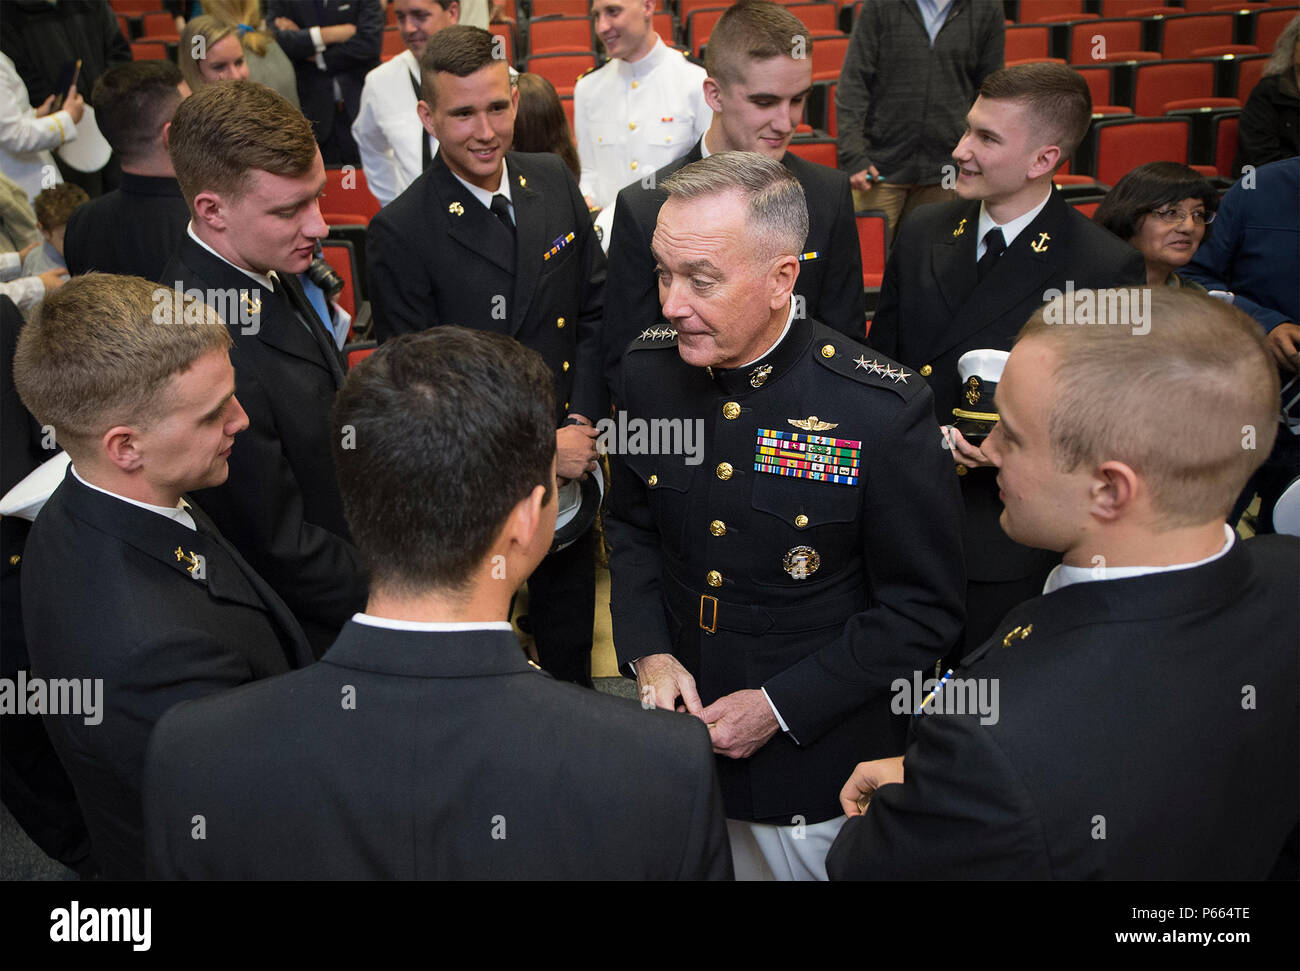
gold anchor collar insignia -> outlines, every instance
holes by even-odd
[[[965,227],[967,222],[967,218],[963,217],[957,227],[952,234],[955,237],[963,235],[965,231]]]
[[[1031,249],[1038,253],[1045,253],[1048,249],[1047,243],[1051,238],[1049,233],[1041,232],[1038,239],[1030,244]]]
[[[838,427],[838,423],[831,423],[823,421],[814,415],[806,419],[787,419],[788,424],[806,431],[824,431],[833,429]]]
[[[246,291],[241,291],[241,302],[246,305],[250,313],[255,314],[260,313],[261,305],[261,301],[260,296],[254,298]]]
[[[201,562],[201,557],[197,554],[193,552],[186,553],[181,546],[178,546],[174,552],[178,562],[188,562],[187,571],[193,578],[198,579],[196,572]]]
[[[520,186],[526,188],[527,184],[526,178],[522,175],[518,175],[518,182]]]
[[[1012,640],[1025,640],[1031,633],[1033,629],[1033,623],[1022,627],[1018,626],[1013,629],[1004,637],[1002,647],[1011,647]]]
[[[453,201],[448,207],[448,213],[458,216],[462,216],[465,210],[462,204],[458,201]]]

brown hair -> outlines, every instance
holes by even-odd
[[[516,78],[519,95],[518,109],[514,124],[513,149],[518,152],[548,152],[560,156],[576,179],[580,177],[581,169],[570,127],[557,91],[548,79],[535,74],[523,73]]]
[[[813,40],[807,28],[785,7],[767,0],[741,0],[728,8],[711,31],[705,52],[705,64],[707,75],[724,84],[741,83],[748,61],[763,61],[775,57],[794,57],[797,51],[803,58],[811,58]]]
[[[37,219],[41,227],[47,231],[66,225],[73,211],[81,205],[89,201],[89,196],[83,188],[71,183],[60,183],[39,192],[32,204]]]
[[[169,137],[170,152],[177,179],[192,214],[195,195],[206,190],[230,197],[239,197],[252,173],[259,170],[282,176],[301,177],[311,170],[318,149],[308,120],[281,95],[260,83],[244,80],[234,80],[207,86],[183,101],[175,114]]]
[[[1125,312],[1102,291],[1075,291],[1074,296],[1096,294],[1096,311],[1091,324],[1047,323],[1052,304],[1045,305],[1032,316],[1016,339],[1050,341],[1056,353],[1055,397],[1050,406],[1048,426],[1057,467],[1064,472],[1110,460],[1124,461],[1140,475],[1150,491],[1152,505],[1167,527],[1195,525],[1226,516],[1248,479],[1270,453],[1277,431],[1279,382],[1273,357],[1257,323],[1238,309],[1202,294],[1167,287],[1127,290],[1131,296],[1149,295],[1149,314],[1143,322],[1128,305]]]
[[[1087,83],[1078,72],[1064,65],[1045,63],[1033,63],[1004,68],[989,75],[980,86],[979,96],[988,100],[1012,100],[1022,102],[1032,115],[1035,131],[1042,140],[1060,147],[1058,167],[1069,159],[1085,135],[1091,122],[1092,100]]]
[[[157,148],[164,124],[172,119],[182,99],[179,86],[184,77],[177,66],[168,61],[148,60],[115,65],[103,73],[95,83],[93,94],[97,124],[102,133],[122,162],[130,163],[151,156]]]
[[[229,347],[233,341],[219,316],[199,300],[183,304],[176,291],[136,277],[92,273],[76,277],[47,295],[36,318],[22,329],[14,359],[14,380],[21,400],[39,422],[54,426],[56,439],[75,460],[92,453],[98,438],[120,423],[146,427],[165,413],[168,403],[165,391],[172,376],[185,370],[204,353]]]
[[[504,61],[504,48],[491,33],[481,28],[458,24],[443,29],[428,39],[420,62],[422,99],[431,106],[435,106],[434,75],[442,71],[463,79],[492,64]]]

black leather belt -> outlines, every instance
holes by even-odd
[[[865,608],[864,592],[860,590],[807,604],[788,607],[776,607],[727,601],[682,584],[666,571],[663,575],[663,590],[670,609],[684,624],[690,619],[696,620],[702,630],[713,635],[719,629],[757,635],[772,633],[795,633],[833,626]]]

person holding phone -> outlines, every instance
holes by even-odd
[[[0,168],[25,190],[30,202],[45,187],[63,181],[50,151],[77,137],[77,126],[84,112],[84,98],[77,92],[75,61],[70,85],[57,94],[50,94],[38,108],[31,107],[28,89],[8,56],[0,52]]]

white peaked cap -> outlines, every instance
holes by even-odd
[[[1000,381],[1004,367],[1009,355],[1007,351],[986,348],[968,351],[959,358],[958,365],[959,381],[964,384],[971,376],[978,376],[982,382],[996,383]]]

